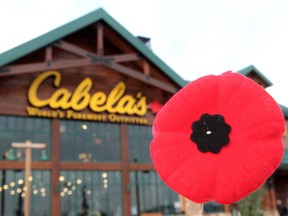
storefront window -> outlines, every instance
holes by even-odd
[[[28,139],[33,143],[45,143],[47,148],[40,150],[32,150],[32,159],[38,161],[45,160],[49,160],[51,157],[51,120],[42,118],[21,117],[9,116],[0,116],[0,142],[1,147],[0,150],[0,154],[1,160],[25,160],[25,149],[19,149],[11,148],[11,143],[16,142],[25,143]]]
[[[174,192],[166,186],[155,171],[136,171],[130,173],[131,187],[131,203],[132,201],[131,214],[134,216],[140,215],[142,213],[162,213],[163,216],[177,215],[181,215],[181,206],[180,199],[179,195]]]
[[[152,130],[151,126],[133,125],[129,125],[128,128],[128,133],[129,153],[129,161],[131,162],[146,163],[152,163],[150,156],[150,143],[152,139]]]
[[[60,125],[61,141],[61,161],[70,161],[93,162],[120,162],[120,128],[118,124],[104,123],[98,122],[76,121],[62,120]]]
[[[0,198],[0,215],[24,215],[24,203],[25,191],[24,187],[25,181],[25,172],[21,170],[1,170],[0,177],[1,175]],[[30,211],[31,215],[51,215],[50,194],[50,171],[32,171],[31,192],[31,204]]]
[[[62,171],[59,179],[61,186],[60,190],[61,202],[61,215],[96,215],[123,216],[122,207],[121,172],[101,171]]]

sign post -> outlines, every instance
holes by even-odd
[[[42,149],[46,147],[46,144],[42,143],[32,143],[32,142],[28,140],[24,143],[12,143],[11,146],[13,148],[24,148],[25,150],[25,186],[26,190],[25,195],[24,212],[24,216],[30,216],[30,209],[31,191],[31,183],[30,185],[31,179],[31,167],[32,153],[32,149]]]

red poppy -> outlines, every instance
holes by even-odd
[[[260,86],[248,78],[238,73],[227,72],[217,76],[211,75],[203,77],[190,83],[173,96],[164,106],[156,116],[153,126],[153,139],[151,143],[151,156],[156,169],[159,175],[168,186],[183,196],[195,202],[201,203],[209,201],[214,201],[224,204],[228,204],[236,202],[260,187],[272,174],[281,162],[283,151],[282,137],[285,128],[284,117],[280,108],[273,98]]]

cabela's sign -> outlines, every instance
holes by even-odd
[[[28,90],[28,101],[32,106],[27,107],[27,112],[29,116],[47,117],[54,118],[62,118],[86,120],[121,122],[132,123],[147,124],[147,119],[143,117],[147,112],[147,106],[146,97],[140,92],[138,92],[135,98],[131,95],[125,94],[126,88],[125,83],[120,82],[107,94],[101,91],[98,91],[92,94],[90,93],[93,86],[93,81],[88,77],[82,80],[77,86],[73,92],[71,92],[67,89],[63,87],[60,87],[61,81],[61,74],[57,71],[47,71],[38,76],[31,84]],[[57,88],[47,99],[39,98],[39,92],[44,90],[41,86],[47,79],[53,77],[53,85]],[[87,108],[91,109],[92,113],[88,113],[80,112]],[[48,106],[51,109],[47,109]]]

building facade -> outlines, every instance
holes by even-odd
[[[11,147],[11,143],[18,142],[46,143],[46,149],[32,149],[31,195],[31,215],[140,215],[140,213],[159,212],[166,214],[176,214],[182,211],[178,195],[166,187],[155,171],[149,155],[149,144],[152,137],[151,128],[154,117],[165,102],[186,83],[151,51],[143,37],[138,38],[133,36],[102,9],[100,9],[89,14],[22,45],[2,54],[1,58],[0,89],[0,125],[2,183],[1,188],[1,215],[20,215],[24,210],[25,197],[28,193],[25,184],[25,149],[16,149]]]
[[[103,216],[158,215],[188,215],[192,208],[199,212],[200,207],[184,199],[166,186],[158,176],[150,159],[149,148],[152,137],[152,123],[159,110],[171,97],[187,83],[153,53],[149,45],[149,38],[135,37],[101,8],[93,12],[6,52],[1,54],[0,63],[0,152],[2,156],[0,163],[1,174],[0,201],[1,215],[23,215],[25,197],[30,194],[30,207],[31,215],[99,215]],[[28,156],[25,148],[14,148],[10,144],[15,143],[43,143],[47,146],[43,149],[32,149],[31,177],[25,179],[25,162]],[[223,211],[230,212],[229,207],[211,203],[206,206],[207,211]],[[30,181],[30,188],[26,187],[25,180]]]

